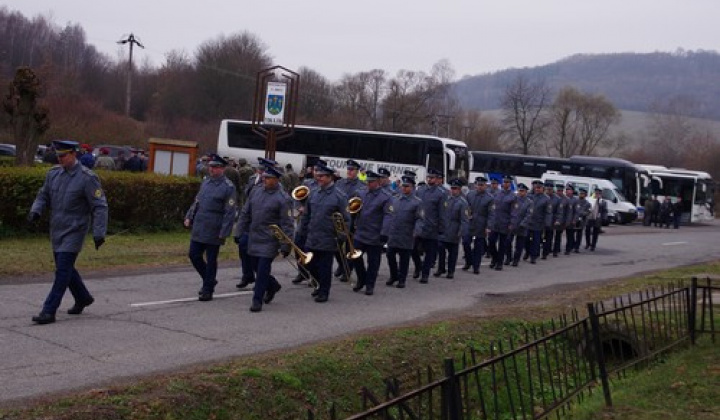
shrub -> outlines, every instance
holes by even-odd
[[[132,231],[144,230],[148,231],[175,229],[181,227],[184,216],[199,189],[200,180],[196,178],[169,176],[145,173],[97,171],[106,194],[109,208],[109,228],[110,232],[128,229]],[[25,218],[44,180],[48,168],[44,167],[34,168],[0,167],[0,236],[24,234],[30,231]],[[38,227],[44,231],[48,231],[49,212],[45,212]]]

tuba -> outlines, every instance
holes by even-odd
[[[345,235],[348,239],[347,243],[349,250],[346,255],[346,258],[352,260],[359,258],[363,255],[363,252],[354,248],[353,243],[352,237],[348,229],[343,216],[340,212],[334,212],[332,216],[336,232],[339,234]],[[362,201],[359,202],[362,204]]]
[[[297,201],[303,201],[307,199],[310,193],[310,190],[308,186],[304,185],[300,185],[292,190],[291,195],[292,198]]]
[[[297,256],[298,263],[301,265],[307,265],[312,260],[313,256],[312,252],[303,252],[282,230],[279,226],[275,224],[271,224],[269,227],[276,238],[282,243],[288,244],[290,246]]]

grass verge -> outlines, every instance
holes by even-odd
[[[247,357],[206,367],[142,379],[132,384],[91,390],[59,398],[50,398],[34,402],[23,408],[0,410],[0,419],[141,419],[303,419],[308,408],[324,415],[331,402],[335,403],[339,418],[362,410],[357,393],[362,386],[369,386],[378,395],[382,395],[382,379],[391,376],[411,380],[417,369],[427,366],[439,367],[444,357],[456,357],[471,345],[486,356],[493,341],[522,337],[524,329],[574,308],[582,308],[586,302],[605,299],[624,293],[698,274],[720,274],[720,262],[691,267],[684,267],[621,280],[599,286],[579,288],[561,293],[529,296],[513,295],[487,302],[481,316],[471,311],[455,314],[449,319],[367,333],[316,345]],[[665,368],[660,379],[647,379],[648,386],[667,380],[662,390],[692,397],[699,395],[695,388],[702,387],[702,399],[679,410],[685,416],[668,418],[707,418],[720,410],[720,399],[703,397],[717,390],[716,382],[702,382],[698,377],[718,370],[720,355],[716,347],[707,350],[699,346],[676,356],[665,358],[653,370],[637,372],[640,377]],[[629,378],[627,383],[615,381],[616,409],[610,412],[597,403],[584,412],[588,419],[606,418],[617,413],[629,413],[625,418],[659,418],[651,413],[670,413],[677,403],[663,394],[652,396],[659,388],[638,388]],[[691,359],[703,362],[682,372],[685,380],[672,379],[681,373],[680,369]],[[642,400],[653,400],[662,408],[640,405]],[[675,357],[687,357],[688,361],[673,362]]]
[[[141,234],[119,233],[108,237],[106,244],[96,251],[90,236],[86,238],[85,245],[77,260],[76,266],[80,271],[127,267],[135,269],[145,267],[149,268],[172,265],[189,265],[187,254],[190,241],[189,231]],[[53,272],[55,268],[51,244],[48,235],[31,237],[2,239],[3,251],[0,255],[0,277],[15,277]],[[222,249],[218,260],[223,261],[237,260],[237,247],[230,238]]]

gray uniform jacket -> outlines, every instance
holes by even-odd
[[[527,236],[529,226],[534,213],[534,204],[532,199],[528,196],[523,197],[517,196],[512,208],[511,217],[511,225],[510,232],[518,236]]]
[[[442,232],[443,232],[439,237],[440,241],[451,243],[460,243],[462,232],[467,232],[469,223],[470,215],[469,205],[465,199],[461,196],[456,197],[451,195],[445,201],[443,205],[443,210],[441,214]]]
[[[511,190],[501,190],[494,196],[494,200],[492,204],[490,216],[488,223],[489,229],[497,233],[506,234],[508,233],[508,228],[511,222],[512,208],[517,197]]]
[[[356,195],[362,200],[363,204],[362,208],[355,221],[355,232],[354,239],[359,242],[367,245],[378,246],[384,245],[379,236],[383,235],[387,236],[390,218],[392,199],[392,195],[383,188],[378,188],[373,191],[366,189],[361,191]]]
[[[67,171],[61,166],[55,166],[48,171],[44,183],[40,189],[30,211],[41,215],[46,208],[51,209],[50,232],[53,252],[64,252],[79,253],[92,221],[92,231],[94,237],[106,237],[108,217],[108,208],[106,198],[97,175],[89,169],[82,165],[79,161]]]
[[[440,221],[443,204],[447,194],[438,186],[428,186],[418,191],[418,196],[422,201],[421,207],[423,215],[423,219],[418,234],[419,237],[427,239],[433,239],[437,240],[441,227]]]
[[[471,217],[469,225],[469,235],[481,237],[485,237],[493,201],[493,197],[487,192],[481,194],[476,191],[473,195],[468,194]]]
[[[576,210],[576,206],[578,198],[574,196],[572,198],[568,197],[565,197],[565,201],[566,205],[565,210],[565,228],[574,228],[577,220]]]
[[[413,194],[406,195],[402,194],[392,198],[389,226],[387,233],[388,239],[388,247],[403,249],[412,249],[414,245],[414,237],[421,227],[422,217],[421,204],[421,200]]]
[[[337,250],[337,236],[332,214],[338,212],[343,216],[346,225],[349,229],[349,216],[346,210],[348,202],[347,196],[340,191],[336,189],[334,183],[325,188],[314,188],[306,202],[306,208],[301,220],[300,230],[298,235],[307,238],[305,243],[306,249],[332,252]]]
[[[578,199],[575,206],[576,220],[576,228],[584,228],[586,224],[588,216],[591,210],[591,206],[590,202],[585,199]]]
[[[564,205],[561,209],[561,203],[562,205],[563,198],[557,195],[558,194],[554,194],[550,197],[552,204],[552,223],[551,227],[557,229],[562,222],[564,218]]]
[[[193,204],[186,214],[186,219],[190,219],[192,224],[191,239],[196,242],[212,245],[222,245],[225,238],[231,234],[236,210],[236,196],[234,184],[223,175],[217,178],[208,177],[203,182]]]
[[[276,189],[256,188],[252,196],[244,206],[241,212],[239,224],[239,236],[247,232],[249,236],[248,253],[254,257],[274,258],[278,253],[279,249],[289,250],[289,244],[281,244],[269,227],[273,224],[278,225],[288,238],[293,238],[294,229],[291,208],[291,199],[279,185]]]
[[[353,179],[342,178],[335,182],[336,188],[342,192],[348,197],[353,197],[357,195],[360,190],[366,189],[366,185],[361,181],[357,178]]]
[[[552,226],[553,211],[552,200],[545,192],[538,194],[533,194],[531,198],[533,202],[533,212],[528,225],[528,230],[540,231],[547,227]]]

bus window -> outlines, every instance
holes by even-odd
[[[428,159],[427,168],[434,168],[439,170],[444,171],[445,167],[444,164],[445,156],[444,158],[443,146],[440,141],[430,141],[428,144]]]
[[[424,143],[401,139],[390,139],[388,142],[388,150],[389,156],[392,156],[394,161],[401,163],[414,164],[421,160],[424,153]]]
[[[325,135],[321,142],[320,146],[322,151],[321,156],[349,156],[354,150],[353,145],[357,143],[357,136],[350,133],[333,132],[329,131]],[[365,156],[377,156],[375,153],[375,149],[371,149],[371,144],[375,139],[368,139],[363,141],[363,144],[368,143],[366,148],[364,144],[360,152],[362,153],[352,156],[354,157],[365,158]]]

